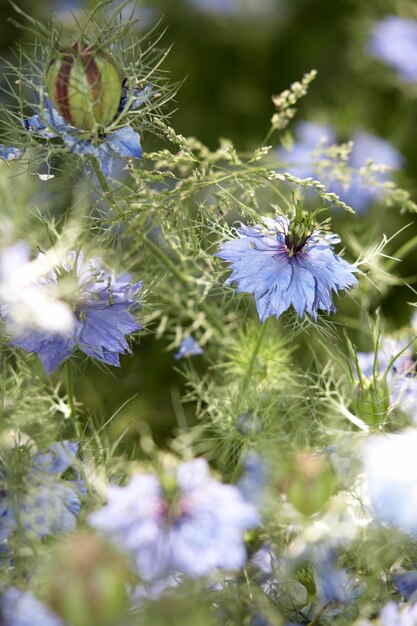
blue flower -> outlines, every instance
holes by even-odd
[[[19,148],[7,146],[3,144],[0,144],[0,158],[8,162],[22,157],[25,151],[23,148]]]
[[[241,492],[247,501],[252,503],[257,506],[261,505],[265,495],[265,491],[267,484],[267,470],[265,462],[254,452],[250,450],[243,459],[243,473],[239,480],[238,485]]]
[[[368,50],[374,56],[382,60],[395,69],[400,75],[404,79],[409,82],[413,82],[417,81],[417,20],[406,19],[395,16],[387,16],[375,24],[368,45]]]
[[[353,145],[348,164],[352,169],[350,180],[347,185],[332,180],[327,184],[328,190],[339,195],[342,201],[359,211],[365,211],[373,201],[383,197],[383,184],[391,179],[389,171],[381,172],[374,172],[372,176],[376,185],[365,183],[358,170],[366,166],[367,162],[371,161],[376,165],[388,166],[389,170],[397,170],[401,168],[403,160],[399,152],[387,141],[365,132],[357,132],[352,136]]]
[[[363,450],[363,458],[365,469],[366,482],[372,511],[377,519],[383,523],[392,525],[417,537],[417,459],[416,455],[417,443],[417,430],[409,428],[399,434],[371,436],[366,443]]]
[[[277,318],[292,305],[300,317],[306,312],[316,319],[319,310],[324,310],[330,313],[335,311],[332,299],[332,293],[347,289],[356,284],[357,280],[353,274],[357,270],[333,252],[332,245],[340,241],[336,235],[328,234],[319,229],[308,229],[299,224],[295,227],[286,217],[279,216],[274,219],[263,217],[263,224],[251,227],[243,226],[237,230],[239,238],[228,241],[221,246],[218,256],[230,263],[233,271],[227,283],[237,282],[238,286],[237,293],[254,293],[257,309],[261,322],[274,314]]]
[[[46,453],[38,453],[30,459],[28,467],[21,474],[13,475],[7,467],[0,467],[0,541],[7,539],[13,531],[19,528],[40,538],[59,533],[72,531],[76,525],[76,519],[80,510],[81,504],[79,496],[85,492],[84,482],[76,476],[74,480],[61,480],[61,475],[73,465],[78,448],[78,444],[67,441],[51,444]]]
[[[96,141],[90,133],[80,130],[69,125],[56,110],[49,99],[44,97],[44,110],[40,115],[36,115],[24,121],[26,130],[43,139],[53,139],[60,136],[66,146],[73,152],[79,156],[88,156],[97,158],[104,176],[109,176],[115,159],[121,157],[139,158],[143,155],[139,136],[129,124],[103,135]],[[150,88],[140,91],[136,89],[134,94],[135,98],[129,109],[135,109],[145,102]],[[129,99],[129,90],[124,86],[117,116],[119,116],[125,108]]]
[[[289,167],[286,167],[287,171],[300,178],[318,178],[316,160],[320,158],[320,152],[336,142],[336,135],[333,129],[328,126],[311,122],[303,122],[297,125],[295,133],[296,140],[291,149],[279,148],[277,151],[279,158],[286,162],[289,161]]]
[[[85,261],[83,255],[72,251],[67,256],[62,263],[58,264],[43,277],[37,280],[37,284],[49,292],[56,294],[65,302],[71,302],[74,318],[74,328],[70,332],[64,333],[51,332],[30,328],[20,331],[10,324],[8,306],[2,307],[2,315],[12,337],[11,344],[32,353],[37,353],[46,372],[50,374],[77,349],[89,356],[109,365],[120,366],[119,355],[130,352],[125,336],[142,328],[131,313],[131,309],[137,308],[137,294],[141,286],[141,282],[131,283],[128,276],[123,276],[118,279],[113,278],[109,273],[101,269],[92,261]]]
[[[192,336],[188,334],[188,336],[184,338],[177,353],[173,356],[177,360],[181,359],[185,357],[204,354],[201,348]]]
[[[97,139],[90,133],[71,126],[65,121],[46,96],[43,101],[43,107],[41,113],[24,120],[24,127],[30,133],[41,139],[49,140],[60,137],[64,143],[72,152],[81,157],[85,156],[97,158],[104,176],[110,176],[115,159],[124,158],[140,158],[142,154],[140,136],[129,124],[108,132],[104,131]],[[129,105],[130,93],[126,81],[123,82],[120,104],[116,116],[116,121],[123,112],[137,109],[148,100],[151,89],[150,85],[141,90],[135,87],[132,100]],[[9,161],[20,157],[24,152],[23,148],[7,147],[0,143],[0,157]]]
[[[355,132],[352,137],[353,146],[347,164],[351,170],[346,181],[337,180],[330,168],[324,167],[320,168],[319,164],[323,151],[336,141],[335,132],[329,127],[309,122],[305,122],[298,125],[296,131],[296,141],[290,151],[280,148],[278,152],[279,158],[288,163],[287,170],[294,175],[300,178],[310,178],[319,179],[329,191],[337,194],[343,202],[361,212],[366,210],[372,202],[382,197],[384,183],[390,180],[391,176],[390,170],[399,170],[404,162],[401,154],[388,141],[364,132]],[[372,176],[374,184],[366,183],[359,171],[367,165],[368,161],[379,166],[388,166],[388,171],[373,172]]]
[[[417,591],[417,569],[412,571],[402,572],[394,575],[393,577],[395,585],[401,595],[408,601]]]
[[[40,602],[29,592],[25,592],[13,587],[5,591],[0,601],[0,621],[2,625],[7,626],[64,626],[66,625],[44,605]]]
[[[379,626],[412,626],[417,623],[417,604],[406,605],[400,610],[399,606],[393,602],[390,602],[385,605],[380,614],[378,622]]]
[[[126,487],[110,487],[108,494],[108,504],[88,518],[91,525],[102,531],[133,556],[138,571],[145,580],[150,581],[160,578],[171,572],[182,572],[192,577],[206,576],[218,568],[238,569],[247,561],[243,537],[245,530],[258,525],[258,515],[254,506],[245,501],[238,489],[231,485],[225,485],[210,477],[207,463],[201,458],[179,465],[175,475],[169,475],[160,479],[154,475],[135,475]]]

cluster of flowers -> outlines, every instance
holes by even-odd
[[[254,578],[269,599],[278,596],[291,580],[297,590],[301,610],[294,608],[289,616],[315,623],[308,611],[308,593],[290,570],[290,559],[279,558],[273,546],[264,545],[248,559],[244,534],[262,524],[258,497],[253,499],[244,479],[238,485],[225,484],[211,476],[206,459],[196,458],[165,471],[134,474],[125,486],[109,486],[104,506],[86,516],[87,524],[120,548],[145,585],[145,595],[156,597],[182,578],[204,578],[223,570],[234,571],[248,564],[256,573]],[[10,345],[38,356],[45,371],[49,376],[78,351],[106,365],[120,366],[120,355],[131,352],[127,337],[143,328],[136,319],[142,282],[134,282],[129,275],[114,276],[96,260],[86,258],[81,250],[47,252],[30,262],[28,245],[21,243],[3,250],[0,259],[0,314]],[[226,284],[237,283],[237,292],[252,294],[261,324],[274,315],[277,319],[292,309],[299,318],[308,315],[316,322],[320,312],[335,313],[334,296],[356,286],[358,270],[334,251],[341,238],[329,232],[327,224],[317,224],[314,218],[295,207],[293,214],[259,218],[259,224],[239,226],[230,239],[222,242],[216,256],[227,262],[232,270]],[[87,491],[81,460],[77,459],[79,444],[65,440],[33,453],[27,451],[25,469],[16,476],[6,462],[0,464],[0,543],[2,558],[13,559],[10,541],[19,534],[36,539],[73,531]],[[60,75],[54,100],[45,97],[41,112],[24,121],[26,131],[48,141],[59,137],[74,154],[98,161],[103,175],[109,177],[115,157],[138,158],[142,155],[139,136],[129,125],[112,128],[126,111],[140,107],[152,90],[130,91],[124,82],[109,120],[87,120],[85,129],[70,123],[77,111],[71,110],[70,83],[64,86]],[[384,523],[417,537],[416,449],[417,429],[411,428],[398,434],[369,436],[362,450],[364,473],[359,482],[367,505],[361,524]],[[417,381],[409,345],[386,340],[376,354],[358,353],[358,377],[370,384],[383,380],[387,386],[389,410],[397,409],[416,419]],[[310,560],[318,601],[337,615],[363,591],[347,567],[338,567],[339,539],[324,538],[317,528],[298,550],[297,558]],[[30,593],[9,585],[0,601],[0,621],[8,626],[31,626],[65,626],[64,622]],[[399,168],[401,156],[380,140],[358,134],[350,157],[353,168],[363,167],[368,157],[385,152],[384,162]],[[311,156],[324,130],[308,124],[301,129],[301,141],[292,152],[303,168],[302,176],[310,176]],[[382,626],[415,624],[417,605],[409,604],[403,609],[390,602],[383,609],[376,623]],[[360,210],[378,194],[367,191],[355,177],[347,191],[335,184],[331,188]],[[397,579],[398,589],[408,601],[417,589],[417,573],[411,572]],[[183,341],[174,359],[203,354],[201,348],[190,334]],[[22,156],[22,149],[2,146],[0,156],[9,161]],[[71,76],[74,55],[61,51],[65,78]],[[237,426],[243,434],[248,427],[241,418]],[[16,446],[8,454],[21,454],[21,447]]]

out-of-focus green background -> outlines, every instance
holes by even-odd
[[[214,148],[219,137],[231,138],[239,151],[248,151],[261,143],[269,127],[269,121],[274,111],[271,98],[313,68],[319,71],[307,97],[301,101],[296,121],[309,120],[332,125],[341,141],[349,139],[356,130],[364,130],[390,141],[403,154],[405,167],[396,179],[415,195],[417,163],[417,86],[403,83],[389,67],[369,56],[365,48],[373,24],[384,15],[396,14],[417,18],[417,2],[404,0],[151,0],[138,3],[136,11],[138,37],[160,20],[157,32],[167,29],[161,40],[161,46],[172,47],[163,67],[173,82],[183,82],[172,105],[171,123],[178,133],[195,136]],[[116,431],[120,432],[129,423],[135,432],[139,420],[150,423],[157,439],[162,441],[173,428],[179,388],[184,384],[174,370],[173,352],[150,334],[136,345],[133,359],[124,359],[122,369],[111,374],[103,372],[95,366],[88,366],[88,376],[78,375],[76,382],[78,396],[84,400],[92,411],[109,416],[131,397],[131,401],[119,414]],[[374,206],[371,211],[353,219],[346,226],[346,216],[334,215],[340,226],[374,234],[377,241],[384,232],[389,236],[414,219],[411,215],[400,216],[398,209]],[[42,0],[15,0],[18,6],[41,21],[53,12],[69,25],[72,21],[70,10],[80,10],[81,2]],[[16,16],[8,2],[1,0],[0,5],[0,48],[3,57],[10,58],[10,50],[20,40],[31,37],[31,33],[14,25],[9,19]],[[403,304],[407,296],[412,301],[412,294],[396,287],[379,301],[393,329],[408,321],[410,313]],[[416,257],[409,256],[401,267],[401,275],[413,281]],[[156,138],[143,136],[144,150],[152,150],[159,145]],[[398,243],[414,236],[411,227]],[[114,376],[114,384],[106,384],[109,376]],[[84,6],[92,8],[96,3],[87,1]]]

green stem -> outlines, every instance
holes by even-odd
[[[147,235],[143,239],[143,243],[150,249],[155,256],[157,256],[170,271],[180,282],[186,286],[190,284],[190,278],[182,272],[178,268],[173,262],[165,253],[162,249],[151,241]]]
[[[73,372],[72,365],[70,360],[68,360],[65,365],[66,373],[66,388],[68,400],[70,411],[70,417],[74,420],[76,420],[76,413],[75,400],[74,389]]]
[[[179,269],[160,247],[155,244],[145,235],[143,242],[154,255],[158,257],[161,261],[168,269],[183,285],[187,287],[192,283],[192,279],[191,279]],[[224,332],[222,326],[209,306],[203,301],[199,305],[205,313],[208,320],[215,329],[220,332]]]
[[[241,392],[242,393],[245,391],[252,375],[253,370],[262,342],[265,333],[266,323],[265,321],[261,325],[257,340],[254,348],[252,352],[250,360],[242,383]]]
[[[417,236],[412,238],[412,239],[408,241],[396,251],[393,255],[394,258],[389,259],[386,264],[385,269],[390,270],[394,266],[398,259],[401,259],[413,250],[417,245]]]
[[[95,157],[93,157],[92,160],[95,173],[104,195],[108,198],[112,206],[120,213],[122,213],[121,209],[120,209],[118,204],[114,197],[114,196],[102,171],[98,159]]]
[[[324,605],[323,606],[316,615],[308,624],[307,626],[314,626],[318,623],[326,609],[332,604],[333,604],[333,602],[329,602]]]

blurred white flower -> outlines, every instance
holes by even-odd
[[[38,280],[46,275],[56,262],[57,254],[54,250],[40,255],[37,259],[30,261],[30,253],[28,244],[22,241],[0,251],[0,303],[2,312],[7,311],[8,317],[11,321],[14,330],[28,329],[45,330],[58,333],[67,334],[73,330],[74,324],[74,316],[70,305],[56,297],[53,292],[41,287]]]
[[[375,517],[381,522],[395,526],[405,531],[417,536],[417,430],[410,428],[399,434],[371,436],[365,445],[363,451],[364,464],[366,474],[365,479],[368,490],[371,507]]]

